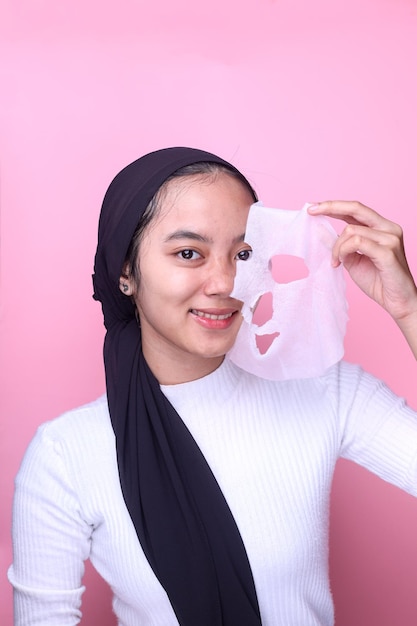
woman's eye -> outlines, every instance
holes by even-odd
[[[188,249],[184,249],[186,250],[181,250],[178,254],[182,259],[189,260],[194,260],[200,257],[200,255],[194,250]]]
[[[246,261],[251,257],[252,251],[253,250],[246,249],[241,251],[236,255],[236,257],[238,260]]]

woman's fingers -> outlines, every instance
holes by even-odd
[[[385,259],[396,258],[403,267],[407,267],[404,250],[402,228],[397,224],[385,218],[369,207],[356,201],[342,201],[338,200],[321,202],[312,206],[307,210],[313,215],[323,215],[344,221],[347,225],[340,234],[333,250],[332,261],[335,266],[345,261],[353,254],[366,255],[373,260],[376,266],[380,265],[378,261]]]
[[[326,201],[309,208],[309,213],[313,215],[322,215],[342,220],[347,224],[338,237],[332,251],[332,263],[336,267],[342,263],[356,284],[369,296],[390,312],[394,318],[400,318],[416,308],[416,287],[409,269],[404,249],[402,229],[399,225],[388,220],[372,209],[358,202],[344,201]]]
[[[336,265],[341,262],[345,263],[349,256],[353,254],[366,255],[374,262],[375,266],[381,269],[383,264],[397,260],[402,264],[405,259],[403,251],[402,236],[401,229],[395,233],[391,230],[378,230],[366,226],[349,224],[338,237],[332,252],[333,264]]]
[[[397,224],[385,218],[374,210],[359,202],[355,201],[326,201],[318,203],[309,207],[308,212],[314,215],[324,215],[344,221],[348,224],[359,225],[363,225],[375,229],[393,233],[397,236],[402,236],[402,230]]]
[[[337,239],[332,252],[332,263],[336,267],[342,263],[358,286],[369,296],[388,311],[398,324],[417,359],[417,288],[407,262],[404,248],[402,228],[397,224],[388,220],[369,207],[355,201],[325,201],[309,207],[308,212],[312,215],[321,215],[342,220],[347,224]]]

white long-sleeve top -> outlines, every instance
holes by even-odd
[[[336,460],[341,456],[349,458],[409,492],[417,494],[417,415],[379,381],[355,366],[341,362],[320,378],[279,382],[266,381],[250,375],[226,360],[215,372],[199,380],[161,388],[182,417],[200,447],[216,477],[240,529],[254,576],[263,626],[332,626],[333,610],[328,578],[328,521],[330,488]],[[105,396],[41,426],[29,447],[16,480],[13,533],[15,557],[8,575],[15,589],[15,625],[72,626],[80,621],[84,560],[88,558],[114,591],[113,607],[121,626],[173,626],[178,624],[166,594],[146,560],[123,499],[119,481],[114,439]]]

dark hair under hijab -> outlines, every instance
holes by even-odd
[[[128,248],[143,213],[156,192],[170,176],[185,166],[203,162],[220,164],[240,177],[251,191],[251,186],[233,166],[214,155],[204,151],[188,148],[169,148],[148,154],[124,168],[113,180],[105,196],[101,212],[93,278],[95,299],[101,301],[107,333],[104,345],[104,356],[109,410],[115,434],[120,480],[124,498],[143,550],[153,570],[167,593],[178,620],[182,626],[260,626],[261,620],[251,569],[239,531],[218,484],[199,448],[178,414],[162,393],[142,354],[140,328],[136,320],[134,303],[120,292],[119,282]]]

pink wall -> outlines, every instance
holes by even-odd
[[[417,275],[416,188],[417,102],[417,6],[415,0],[217,0],[201,3],[184,0],[120,0],[113,2],[54,0],[3,0],[0,9],[2,112],[1,125],[1,297],[0,322],[1,368],[1,534],[0,623],[12,625],[11,592],[4,574],[12,555],[9,536],[13,480],[23,453],[38,424],[103,392],[101,349],[103,334],[99,306],[91,300],[91,275],[99,208],[106,186],[118,169],[147,150],[167,145],[190,144],[218,152],[244,169],[267,204],[297,209],[306,201],[330,198],[359,198],[405,226],[410,263]],[[331,563],[338,626],[413,625],[417,624],[417,502],[350,464],[340,463],[333,497]],[[346,355],[385,379],[417,409],[416,365],[390,320],[349,285],[350,317]],[[102,585],[90,571],[84,624],[110,624],[108,595],[103,602]]]

